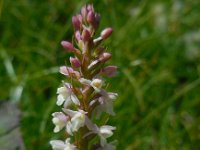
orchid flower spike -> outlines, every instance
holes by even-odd
[[[51,140],[50,143],[53,150],[85,150],[94,148],[104,150],[116,150],[116,145],[112,142],[108,141],[108,137],[112,137],[116,128],[110,125],[98,124],[96,118],[101,119],[105,112],[109,115],[115,116],[113,105],[118,93],[107,92],[108,85],[103,76],[112,77],[117,73],[117,67],[112,65],[108,66],[105,64],[111,59],[112,55],[109,51],[108,53],[106,46],[102,43],[109,38],[113,32],[112,28],[108,27],[101,31],[100,35],[96,35],[100,22],[100,14],[95,11],[93,5],[89,4],[82,7],[80,13],[72,17],[72,23],[74,31],[74,35],[72,40],[66,41],[65,40],[61,42],[62,48],[74,55],[69,57],[69,62],[65,62],[71,66],[64,65],[59,68],[60,74],[64,75],[63,85],[57,88],[57,98],[56,105],[60,107],[60,111],[52,113],[52,121],[54,125],[54,133],[61,132],[68,138],[64,141],[60,140]],[[73,41],[72,43],[68,41]]]

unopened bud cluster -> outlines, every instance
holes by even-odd
[[[74,42],[72,43],[68,41],[62,41],[61,44],[67,52],[71,52],[75,55],[69,59],[71,66],[60,66],[60,73],[63,74],[68,82],[63,81],[62,86],[57,89],[57,100],[56,104],[63,109],[59,112],[54,112],[52,121],[55,126],[54,131],[56,133],[64,130],[66,137],[65,141],[59,140],[51,140],[50,143],[54,150],[85,150],[89,149],[100,150],[114,150],[115,148],[114,142],[108,142],[107,139],[113,135],[113,131],[116,128],[97,120],[101,118],[103,112],[104,112],[110,115],[115,115],[113,108],[113,102],[118,97],[116,93],[107,92],[104,88],[108,85],[103,78],[103,76],[113,77],[116,74],[117,66],[106,66],[105,63],[111,58],[111,54],[105,51],[107,50],[102,43],[105,39],[109,38],[113,31],[110,27],[104,29],[98,38],[95,34],[98,28],[100,21],[100,15],[94,11],[93,5],[86,5],[81,8],[81,13],[72,17],[72,22],[74,29]]]

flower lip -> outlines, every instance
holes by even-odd
[[[112,130],[115,130],[117,128],[112,126],[106,125],[103,126],[102,125],[99,129],[99,134],[105,138],[111,137],[113,134]]]
[[[58,93],[57,100],[56,104],[59,106],[61,106],[64,102],[64,107],[66,108],[73,103],[74,103],[74,104],[79,106],[80,104],[80,102],[77,97],[73,92],[70,86],[70,84],[65,84],[64,86],[57,89],[57,95]]]
[[[76,146],[70,143],[70,138],[67,138],[65,142],[60,140],[51,140],[50,143],[53,149],[54,150],[77,150]]]
[[[53,118],[52,120],[53,124],[55,124],[54,132],[56,133],[63,129],[65,126],[69,118],[69,117],[64,114],[65,113],[60,112],[56,112],[52,114]]]
[[[61,87],[57,89],[57,95],[58,93],[57,100],[56,104],[59,106],[61,106],[64,102],[66,99],[70,94],[69,90],[65,87]]]

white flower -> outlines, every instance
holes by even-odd
[[[91,120],[90,121],[88,117],[86,117],[86,124],[87,128],[91,131],[89,132],[85,135],[83,136],[86,137],[93,133],[98,134],[100,138],[100,142],[101,146],[105,146],[107,143],[106,139],[112,136],[113,134],[113,130],[114,130],[117,128],[112,126],[106,125],[102,125],[104,126],[99,127],[95,124],[92,123]]]
[[[73,102],[74,104],[79,105],[80,105],[80,103],[78,99],[74,93],[73,93],[71,89],[70,84],[65,84],[65,86],[58,88],[57,91],[58,97],[57,95],[57,100],[56,104],[59,106],[61,106],[64,102],[64,106],[67,107]]]
[[[56,133],[63,129],[66,125],[66,124],[68,120],[70,118],[63,113],[61,112],[56,112],[52,114],[53,118],[52,121],[55,125],[54,132]]]
[[[65,142],[64,142],[60,140],[51,140],[50,143],[53,149],[54,150],[77,150],[76,146],[72,144],[71,145],[69,141],[70,141],[69,137],[68,140],[67,138]]]
[[[106,139],[112,136],[113,134],[112,130],[115,130],[117,128],[112,126],[106,125],[102,126],[101,126],[98,131],[98,135],[100,136],[100,142],[101,146],[105,146],[107,143]]]
[[[83,84],[87,85],[92,86],[97,93],[99,93],[100,92],[103,85],[103,81],[100,79],[93,79],[92,81],[84,78],[81,78],[79,81]]]
[[[93,81],[92,79],[91,86],[96,90],[94,91],[100,92],[101,88],[103,85],[103,81],[99,79],[94,79]]]
[[[101,90],[100,94],[103,95],[98,98],[92,101],[91,100],[90,106],[94,104],[95,102],[99,102],[99,106],[98,104],[93,111],[93,112],[96,116],[97,119],[99,119],[101,115],[102,112],[106,112],[111,115],[114,116],[115,114],[113,110],[113,101],[117,98],[118,94],[116,93],[106,92],[105,90]]]
[[[107,125],[103,125],[105,126],[102,126],[99,128],[99,132],[98,133],[100,136],[104,138],[108,138],[112,136],[113,134],[112,130],[115,130],[116,128],[112,126]]]
[[[70,135],[74,135],[73,134],[72,132],[76,132],[80,129],[79,128],[84,126],[85,124],[86,112],[82,111],[84,110],[75,111],[68,109],[63,109],[63,111],[71,117],[71,118],[70,122],[68,122],[66,127],[67,131]]]

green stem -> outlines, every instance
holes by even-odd
[[[83,137],[87,132],[88,134],[88,130],[87,127],[83,127],[81,130],[81,134],[80,139],[81,137],[80,142],[80,149],[83,150],[87,150],[89,146],[89,140],[91,139],[86,138],[88,137],[84,138]]]

